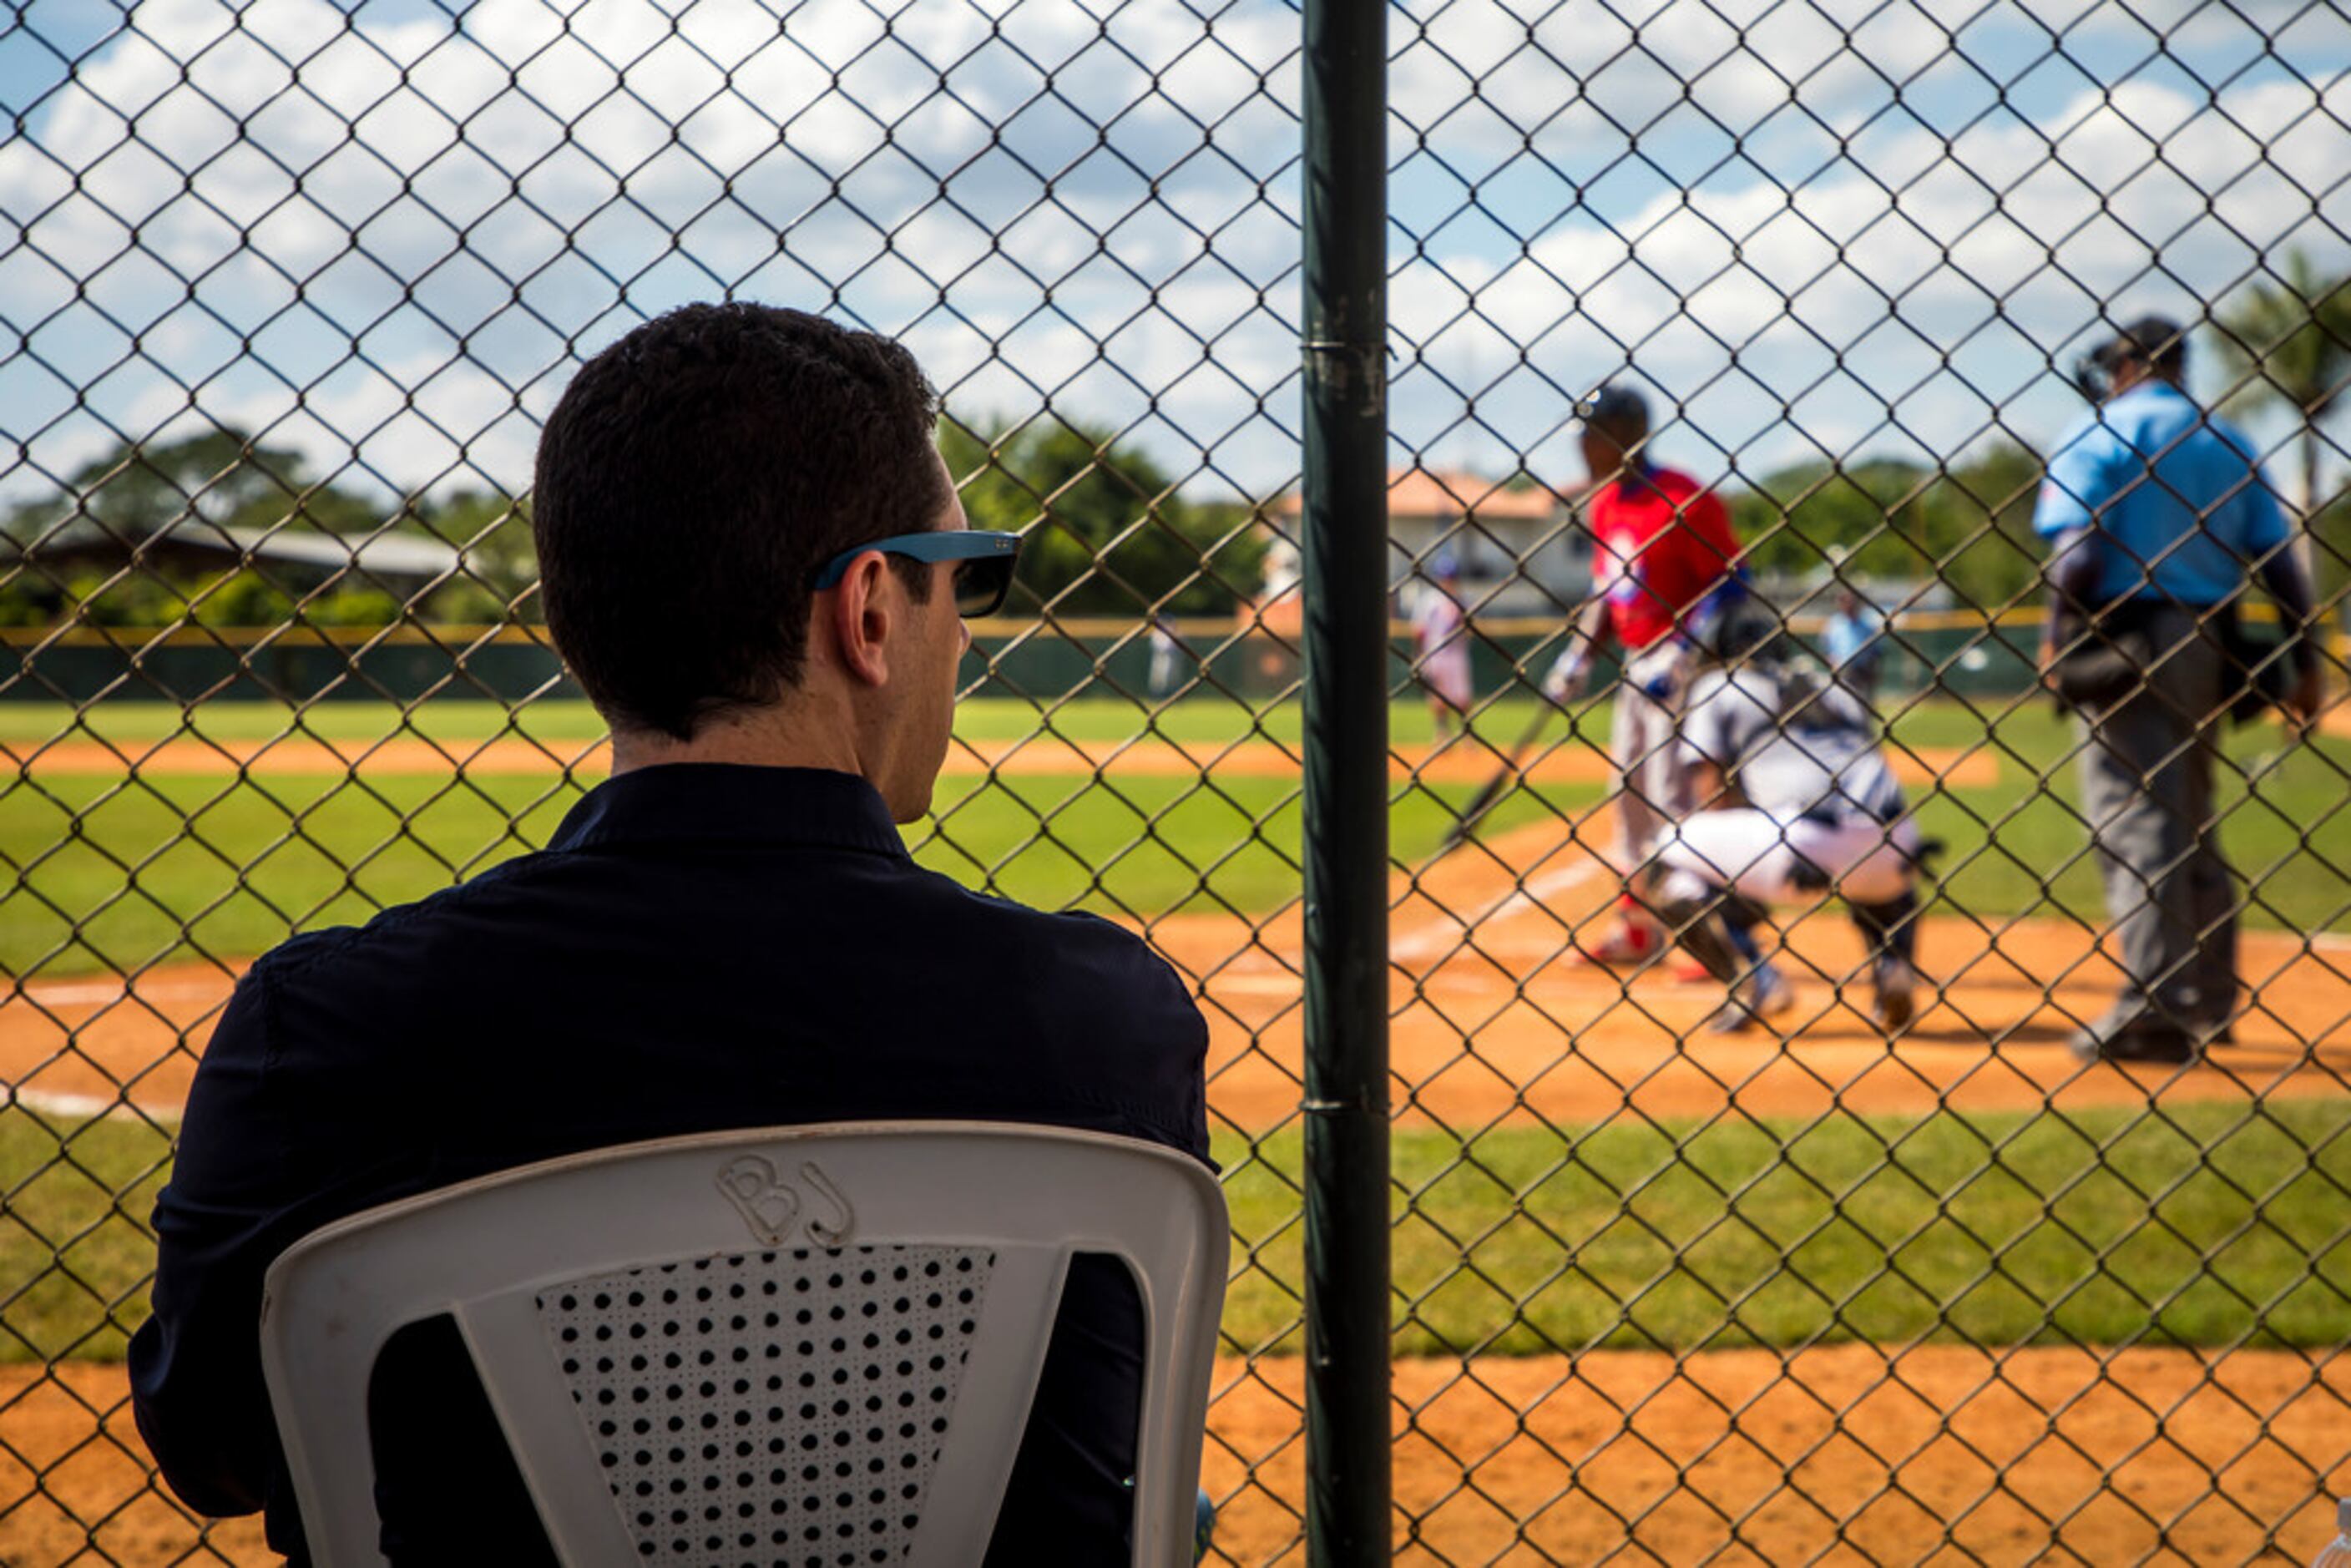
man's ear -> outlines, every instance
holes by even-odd
[[[887,646],[894,630],[899,601],[891,567],[882,551],[870,551],[856,558],[831,593],[830,625],[843,669],[856,681],[877,687],[886,684],[889,674]]]

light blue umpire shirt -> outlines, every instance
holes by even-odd
[[[2098,566],[2091,604],[2127,598],[2167,600],[2189,607],[2210,607],[2239,592],[2253,562],[2288,539],[2284,516],[2247,438],[2166,381],[2152,377],[2075,420],[2056,443],[2037,502],[2033,528],[2045,538],[2095,528]]]

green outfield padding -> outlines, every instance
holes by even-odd
[[[10,674],[0,680],[0,706],[130,702],[282,705],[476,700],[500,706],[579,695],[541,625],[401,625],[383,627],[16,628],[0,631]],[[1151,695],[1147,621],[1090,619],[1043,623],[993,620],[978,622],[964,674],[984,698],[1051,702],[1074,698],[1129,701]],[[1939,612],[1899,618],[1883,662],[1890,685],[1976,696],[2020,692],[2032,685],[2036,626],[2011,617],[1991,625],[1981,614]],[[1214,619],[1184,619],[1177,625],[1188,655],[1177,667],[1184,685],[1258,704],[1293,693],[1301,675],[1297,636]],[[1470,626],[1472,685],[1480,699],[1532,694],[1556,653],[1571,608],[1553,617],[1479,617]],[[1408,624],[1391,626],[1388,676],[1392,687],[1409,689],[1414,646]],[[1811,643],[1817,617],[1800,617],[1796,642]]]

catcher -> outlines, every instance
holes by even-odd
[[[1776,656],[1769,644],[1772,630],[1758,612],[1728,617],[1717,647],[1731,651],[1693,679],[1681,713],[1679,745],[1700,808],[1670,828],[1656,848],[1655,904],[1686,951],[1730,992],[1708,1026],[1716,1032],[1741,1031],[1793,1007],[1793,992],[1777,967],[1756,953],[1750,933],[1766,905],[1813,904],[1829,895],[1843,897],[1868,956],[1876,1024],[1891,1033],[1907,1026],[1915,1012],[1917,883],[1921,860],[1936,847],[1923,841],[1877,739],[1868,711],[1848,690]]]

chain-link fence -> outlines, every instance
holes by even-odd
[[[1399,1554],[1438,1561],[2225,1561],[2309,1557],[2351,1485],[2350,739],[2217,712],[2246,660],[2294,673],[2263,603],[2222,626],[2217,588],[2304,563],[2325,674],[2337,679],[2346,463],[2328,420],[2351,363],[2351,19],[2324,3],[1842,4],[1838,0],[1447,1],[1389,12],[1394,1532]],[[534,847],[605,768],[601,726],[565,680],[540,622],[526,517],[535,427],[580,357],[672,303],[729,294],[819,308],[906,340],[946,393],[946,452],[974,523],[1028,533],[1020,587],[975,643],[955,748],[917,854],[976,886],[1129,923],[1189,977],[1211,1026],[1209,1107],[1237,1237],[1204,1468],[1223,1561],[1299,1556],[1307,1488],[1302,1437],[1300,16],[1289,6],[809,2],[157,3],[17,6],[0,40],[5,534],[0,1055],[0,1561],[263,1560],[256,1524],[197,1521],[166,1493],[130,1424],[120,1354],[146,1310],[152,1206],[196,1058],[244,965],[290,932],[359,920]],[[2241,425],[2283,497],[2275,530],[2157,444],[2138,464],[2083,429],[2077,361],[2148,315],[2185,329],[2185,399]],[[2061,645],[2122,652],[2139,692],[2086,729],[2040,685],[2046,524],[2073,516],[2131,594],[2195,606],[2062,627]],[[1711,580],[1670,588],[1614,529],[1694,531],[1711,493],[1740,549],[1748,610],[1646,638]],[[2186,503],[2230,549],[2210,560],[2120,520],[2123,491]],[[1627,484],[1586,434],[1616,430],[1601,383],[1639,392],[1651,418]],[[1852,787],[1787,807],[1787,739]]]

